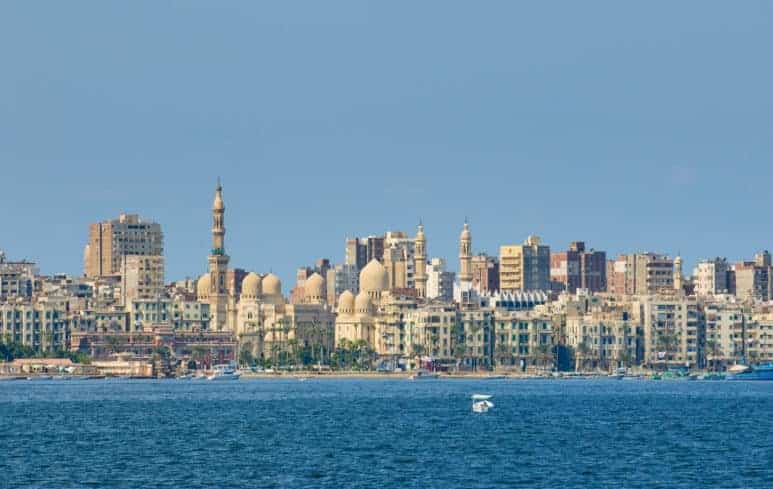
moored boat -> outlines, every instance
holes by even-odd
[[[214,369],[213,373],[206,378],[209,380],[219,381],[232,380],[239,380],[240,374],[232,366],[228,365],[216,365]]]
[[[730,374],[726,376],[727,380],[742,381],[773,381],[773,363],[767,363],[749,367],[744,369],[736,368],[729,369]],[[742,367],[733,365],[733,367]]]
[[[408,378],[411,380],[418,380],[437,379],[440,375],[434,372],[431,372],[425,369],[418,369]]]

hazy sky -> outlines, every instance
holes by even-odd
[[[36,259],[43,272],[81,272],[88,223],[129,211],[161,222],[165,233],[168,279],[204,273],[210,244],[210,210],[216,177],[222,176],[226,206],[226,245],[233,266],[280,274],[287,290],[295,269],[322,256],[343,262],[344,237],[401,229],[413,232],[420,217],[425,223],[430,256],[443,256],[457,269],[458,237],[465,215],[471,221],[474,250],[495,253],[500,244],[520,243],[529,234],[538,234],[556,250],[578,239],[612,254],[642,250],[684,254],[687,263],[716,254],[736,260],[773,246],[771,219],[773,172],[773,3],[764,1],[597,2],[307,1],[230,1],[34,2],[18,0],[0,4],[0,246],[12,258]]]

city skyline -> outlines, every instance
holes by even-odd
[[[0,81],[3,187],[0,197],[4,224],[1,246],[10,256],[37,260],[44,272],[80,272],[84,230],[89,223],[132,211],[164,224],[167,235],[167,268],[170,279],[201,273],[206,269],[208,195],[216,175],[222,175],[231,209],[229,243],[234,262],[251,269],[274,270],[288,281],[296,267],[322,256],[340,257],[343,237],[399,229],[411,231],[421,218],[427,227],[430,256],[445,257],[455,269],[456,235],[465,215],[476,230],[475,248],[493,253],[501,244],[517,244],[533,233],[555,248],[580,239],[613,255],[644,249],[684,256],[688,271],[698,258],[722,254],[734,261],[773,246],[773,229],[766,225],[773,152],[770,117],[773,70],[763,61],[773,40],[770,5],[750,2],[728,8],[717,2],[687,2],[669,6],[669,16],[643,6],[565,4],[566,15],[558,19],[550,6],[498,4],[496,18],[487,11],[453,3],[415,5],[408,19],[376,3],[359,2],[343,7],[232,4],[213,9],[192,1],[179,5],[138,2],[131,10],[114,3],[49,5],[50,16],[42,17],[34,7],[18,1],[4,10],[0,32],[3,46],[25,45],[25,50],[5,50],[6,74]],[[35,24],[49,35],[33,37],[24,26]],[[70,35],[71,25],[79,25],[79,36]]]
[[[412,238],[416,226],[421,225],[427,228],[423,219],[419,219],[414,227],[373,229],[369,232],[357,234],[354,233],[339,237],[337,253],[315,255],[306,261],[297,261],[291,270],[278,270],[271,266],[264,268],[241,262],[238,258],[234,259],[231,249],[243,248],[232,242],[234,234],[239,235],[230,224],[234,210],[232,205],[228,205],[229,217],[227,248],[232,259],[231,266],[249,271],[262,271],[275,273],[285,284],[292,286],[295,282],[297,268],[307,266],[322,258],[330,259],[330,264],[342,264],[345,260],[345,240],[358,236],[381,236],[390,231],[406,232]],[[585,241],[589,250],[605,251],[608,261],[614,261],[618,255],[650,252],[661,253],[672,258],[682,257],[685,276],[690,276],[694,268],[701,262],[719,257],[725,258],[731,263],[752,260],[756,252],[769,250],[768,246],[748,250],[744,256],[729,256],[720,252],[698,257],[686,256],[679,251],[673,252],[664,247],[650,249],[636,248],[611,252],[601,243]],[[457,247],[448,257],[433,252],[433,243],[431,228],[426,229],[426,234],[428,242],[426,256],[428,265],[432,258],[440,258],[448,264],[447,269],[452,272],[459,273],[458,248],[458,234],[466,224],[473,225],[466,216],[457,229],[457,235],[452,238],[452,246]],[[76,271],[62,270],[50,270],[36,257],[12,255],[8,250],[13,248],[0,248],[9,259],[35,262],[43,274],[66,273],[81,277],[84,273],[84,249],[89,240],[84,238],[84,244],[81,248],[79,267]],[[520,246],[531,236],[543,237],[538,233],[529,233],[524,235],[522,239],[515,238],[509,242],[502,241],[491,249],[482,249],[477,246],[480,239],[477,231],[473,229],[474,238],[471,256],[486,255],[499,259],[502,246]],[[165,266],[168,283],[188,278],[195,279],[205,272],[207,267],[206,260],[203,265],[196,263],[186,269],[184,264],[178,262],[179,269],[184,270],[180,276]],[[161,225],[161,229],[166,229],[166,225],[151,217],[132,211],[122,211],[106,220],[116,219],[120,216],[138,216],[143,222]],[[552,243],[542,239],[542,243],[550,247],[551,253],[564,252],[575,241],[581,241],[585,238],[581,236],[564,243]],[[165,246],[163,256],[166,262],[175,262],[174,258],[168,259],[174,253]],[[210,228],[205,228],[204,233],[204,241],[211,241]],[[90,226],[95,225],[96,220],[92,220],[86,227],[83,235],[88,236]],[[220,186],[221,178],[217,177],[214,181]],[[326,244],[324,249],[331,249],[336,247]],[[208,253],[210,246],[206,245],[203,253]],[[440,248],[447,249],[448,244],[441,244]],[[164,240],[170,238],[164,230]],[[448,230],[444,229],[442,235],[448,235]],[[222,191],[227,195],[227,188]],[[492,241],[489,236],[488,242]]]

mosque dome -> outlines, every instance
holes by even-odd
[[[355,297],[353,293],[346,289],[339,297],[338,302],[338,314],[353,314],[355,309]]]
[[[361,315],[371,315],[372,313],[373,305],[367,292],[363,291],[357,295],[354,303],[354,307],[356,314]]]
[[[389,279],[387,271],[381,263],[377,260],[373,259],[364,267],[360,273],[359,279],[360,285],[360,290],[367,293],[380,292],[389,289]]]
[[[261,280],[260,276],[253,272],[251,272],[243,279],[242,283],[241,296],[247,298],[257,298],[261,293]]]
[[[205,273],[198,279],[196,288],[197,292],[197,298],[199,299],[208,298],[211,286],[211,279],[209,274]]]
[[[325,281],[321,275],[316,272],[306,279],[304,286],[304,295],[306,300],[311,301],[324,301],[326,296],[325,287]]]
[[[262,281],[262,291],[264,295],[271,296],[281,296],[281,282],[279,278],[272,273],[270,273],[264,277]]]

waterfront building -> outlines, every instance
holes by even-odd
[[[568,251],[550,253],[550,278],[553,290],[566,291],[573,294],[578,288],[587,290],[591,292],[600,292],[606,290],[606,255],[605,251],[586,250],[584,242],[580,241],[571,242]]]
[[[520,311],[496,309],[493,316],[495,345],[493,355],[497,366],[509,369],[515,368],[524,371],[529,367],[552,368],[555,362],[553,321],[550,315],[533,311]]]
[[[18,299],[10,302],[0,303],[0,341],[7,343],[17,343],[34,349],[41,352],[65,349],[69,344],[70,327],[66,301],[54,298],[42,297],[35,300],[28,300]]]
[[[728,293],[730,289],[728,279],[728,275],[730,268],[726,259],[717,257],[709,260],[704,260],[698,263],[693,272],[693,281],[695,288],[695,293],[699,296],[712,296],[716,294],[723,294]]]
[[[608,370],[620,367],[629,367],[640,364],[641,358],[641,344],[643,340],[643,333],[637,321],[632,320],[628,307],[614,304],[600,304],[577,308],[568,308],[565,320],[565,344],[573,353],[575,370],[601,369]]]
[[[632,309],[632,317],[640,322],[643,332],[643,360],[646,364],[655,366],[688,367],[699,367],[703,365],[704,359],[705,324],[703,313],[695,299],[672,293],[636,297]]]
[[[136,214],[120,214],[118,218],[90,224],[89,229],[89,239],[84,252],[84,260],[85,276],[92,278],[120,274],[123,257],[129,255],[156,256],[162,256],[164,251],[163,240],[163,235],[160,224],[150,221],[143,220]]]
[[[500,289],[504,292],[513,292],[521,290],[541,290],[546,291],[550,290],[550,248],[546,245],[542,245],[539,237],[531,235],[522,245],[506,245],[500,247]]]
[[[472,257],[471,261],[472,275],[472,286],[482,293],[498,291],[500,287],[499,282],[499,261],[497,257],[489,256],[484,253],[480,253]]]
[[[413,358],[412,367],[426,366],[428,362],[447,366],[454,365],[454,335],[459,325],[459,317],[457,308],[453,304],[433,302],[429,302],[417,308],[405,311],[405,336],[404,343],[406,347],[405,357]]]
[[[479,367],[490,368],[493,364],[494,342],[494,333],[493,329],[494,315],[493,308],[473,308],[460,310],[460,333],[456,339],[459,343],[459,355],[462,365],[466,368],[475,370]]]

